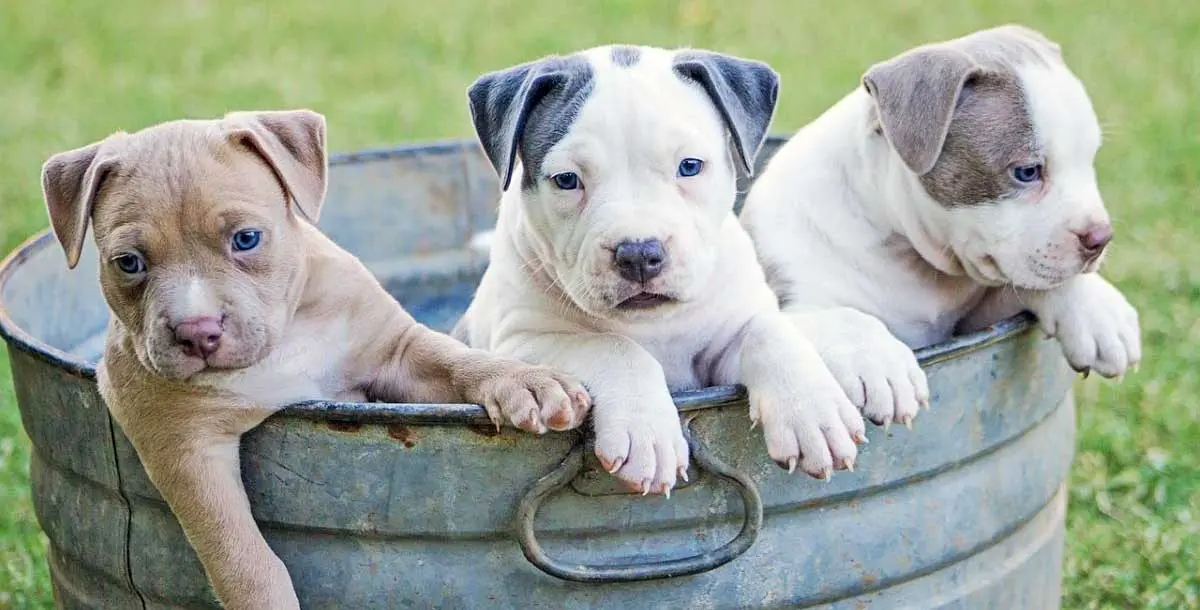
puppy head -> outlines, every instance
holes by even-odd
[[[1100,128],[1085,88],[1062,61],[1059,47],[1036,32],[1020,26],[1003,26],[947,42],[922,46],[872,67],[863,78],[865,90],[874,98],[877,122],[898,158],[915,177],[925,195],[923,215],[936,218],[947,243],[972,278],[987,285],[1013,284],[1030,289],[1050,289],[1078,273],[1096,270],[1113,232],[1097,185],[1093,164],[1101,139]]]
[[[551,57],[482,76],[468,89],[469,104],[478,138],[501,179],[503,189],[520,200],[523,240],[543,270],[581,310],[596,316],[623,319],[657,318],[671,313],[705,289],[715,262],[717,233],[733,209],[737,172],[751,173],[774,112],[779,77],[765,64],[705,51],[615,46],[595,48],[565,57]]]
[[[167,379],[184,380],[202,371],[243,368],[257,362],[277,342],[294,309],[302,279],[303,241],[299,236],[301,216],[316,222],[326,185],[325,122],[321,115],[308,111],[232,113],[221,120],[168,122],[133,134],[119,133],[85,147],[53,155],[44,165],[42,177],[44,196],[52,226],[72,269],[77,265],[90,220],[99,254],[101,287],[110,309],[131,335],[138,358],[149,371]]]

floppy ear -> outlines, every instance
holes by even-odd
[[[469,109],[478,140],[500,179],[502,192],[507,190],[511,182],[516,156],[528,116],[543,98],[554,89],[567,83],[571,76],[560,57],[550,57],[481,75],[467,90]]]
[[[779,85],[779,75],[766,64],[713,52],[688,50],[679,52],[675,57],[673,66],[676,73],[686,79],[698,82],[704,89],[720,113],[733,139],[744,173],[753,177],[755,160],[765,139],[776,107]]]
[[[54,233],[64,251],[69,269],[74,269],[78,264],[86,235],[95,198],[106,176],[116,165],[116,156],[100,154],[103,141],[76,149],[55,154],[44,163],[42,170],[42,187],[44,200]]]
[[[326,121],[324,116],[316,112],[301,109],[284,111],[242,111],[229,113],[224,117],[228,128],[227,136],[230,141],[245,145],[262,157],[275,174],[301,215],[313,223],[317,223],[327,186]]]
[[[940,156],[961,91],[969,78],[980,73],[980,67],[963,52],[947,47],[921,47],[870,67],[862,79],[865,89],[874,99],[884,135],[909,169],[918,175],[923,175],[930,171]]]

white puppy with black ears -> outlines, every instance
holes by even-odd
[[[482,76],[469,88],[469,105],[479,140],[498,173],[504,190],[486,274],[455,335],[472,345],[538,363],[552,363],[581,377],[593,399],[595,450],[604,467],[634,490],[667,494],[688,464],[689,453],[670,391],[736,383],[748,386],[751,418],[763,426],[768,453],[782,467],[820,477],[853,465],[857,442],[865,441],[863,421],[813,348],[783,316],[757,262],[752,243],[733,214],[737,172],[751,172],[775,110],[779,77],[765,64],[705,51],[609,46],[535,61]]]
[[[862,85],[802,130],[773,157],[752,188],[741,215],[782,306],[817,347],[849,396],[874,423],[910,422],[929,393],[911,349],[945,340],[954,333],[981,328],[1026,308],[1035,313],[1044,331],[1058,339],[1070,364],[1077,370],[1118,377],[1141,359],[1138,315],[1121,293],[1096,273],[1114,231],[1096,183],[1093,161],[1101,142],[1100,128],[1084,86],[1065,65],[1058,46],[1029,28],[1011,25],[984,30],[954,40],[921,46],[869,68]]]

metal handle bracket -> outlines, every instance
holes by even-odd
[[[592,565],[562,562],[547,555],[536,537],[534,523],[537,512],[544,500],[570,483],[584,468],[587,442],[581,438],[557,468],[540,479],[530,488],[519,504],[516,516],[518,540],[527,560],[545,573],[565,580],[589,583],[613,583],[642,581],[691,575],[709,571],[728,563],[748,550],[756,540],[763,522],[763,504],[757,488],[749,478],[719,460],[685,427],[684,432],[694,461],[703,469],[734,484],[741,494],[744,507],[742,528],[734,538],[722,546],[695,556],[643,563],[631,561],[610,565]]]

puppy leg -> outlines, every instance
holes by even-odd
[[[577,380],[555,370],[497,356],[481,350],[469,348],[455,339],[422,326],[407,317],[391,328],[403,328],[371,386],[369,393],[374,399],[421,402],[448,402],[463,401],[483,405],[498,428],[504,421],[538,435],[550,430],[568,430],[583,424],[590,406],[589,394]]]
[[[221,604],[229,610],[300,609],[287,568],[269,547],[254,520],[240,474],[239,443],[241,433],[253,427],[243,419],[231,427],[208,417],[214,412],[229,411],[228,405],[191,405],[200,410],[208,409],[209,413],[194,417],[196,412],[175,412],[154,421],[132,426],[127,430],[150,479],[175,514],[189,542],[195,550]]]
[[[605,469],[635,491],[669,494],[679,476],[686,476],[689,454],[677,411],[668,389],[662,367],[655,358],[630,339],[615,334],[563,333],[510,335],[497,350],[531,362],[539,362],[569,372],[584,381],[594,404],[595,452]]]
[[[856,442],[866,442],[863,420],[823,362],[818,352],[781,313],[773,311],[754,317],[745,328],[739,353],[742,381],[748,388],[751,420],[761,422],[769,456],[778,464],[792,473],[797,465],[810,476],[828,479],[833,469],[852,469],[857,453]]]
[[[1138,313],[1120,291],[1096,273],[1087,273],[1073,278],[1057,288],[1047,291],[1017,290],[1016,298],[1037,316],[1041,328],[1050,336],[1057,338],[1069,363],[1075,370],[1085,373],[1094,371],[1108,378],[1121,377],[1129,368],[1137,366],[1141,358],[1140,330]]]
[[[926,375],[919,365],[912,349],[895,337],[879,319],[855,309],[843,308],[790,311],[786,313],[796,327],[816,348],[824,362],[853,404],[859,408],[865,417],[877,425],[888,426],[895,420],[910,427],[921,406],[928,407],[930,395]]]

